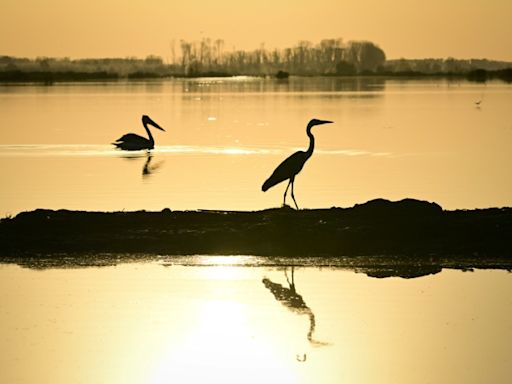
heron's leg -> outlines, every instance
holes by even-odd
[[[295,178],[291,179],[291,195],[294,202],[296,206],[296,209],[299,210],[299,208],[295,199],[294,194],[294,179]]]
[[[291,183],[291,179],[290,179],[288,184],[284,193],[283,204],[284,207],[286,204],[286,197],[289,187]]]

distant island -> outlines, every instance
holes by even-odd
[[[174,43],[171,47],[172,59],[165,61],[159,56],[149,56],[144,59],[134,58],[117,58],[79,59],[40,57],[33,59],[8,56],[0,56],[0,83],[35,82],[47,84],[63,81],[112,81],[122,79],[134,80],[145,79],[158,79],[172,77],[221,77],[245,75],[250,76],[265,76],[286,79],[285,73],[291,76],[355,76],[463,78],[471,81],[484,82],[495,78],[512,83],[512,62],[477,59],[434,58],[422,59],[386,59],[386,54],[380,47],[370,41],[350,41],[346,43],[341,39],[325,39],[316,44],[306,41],[301,41],[291,48],[267,50],[263,46],[253,51],[233,50],[224,50],[224,40],[204,38],[200,41],[192,42],[181,40],[177,51]]]

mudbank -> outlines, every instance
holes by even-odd
[[[407,258],[468,257],[475,259],[498,259],[508,263],[512,258],[512,208],[496,208],[469,210],[445,211],[438,204],[410,199],[394,202],[378,199],[349,208],[335,208],[296,211],[288,207],[250,212],[220,211],[173,211],[166,209],[160,212],[91,212],[60,210],[38,210],[20,213],[16,217],[0,220],[0,257],[67,254],[128,253],[175,255],[206,254],[240,254],[278,256],[364,256],[387,255]]]

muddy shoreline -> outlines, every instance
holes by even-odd
[[[158,212],[94,212],[40,209],[0,220],[0,258],[32,256],[108,253],[113,254],[180,255],[240,255],[300,257],[392,256],[404,259],[469,258],[477,260],[502,260],[506,263],[512,259],[512,208],[499,208],[447,211],[434,203],[410,199],[394,202],[378,199],[349,208],[316,209],[296,211],[288,207],[249,212],[229,211],[172,211],[168,209]]]

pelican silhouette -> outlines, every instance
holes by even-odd
[[[332,121],[313,119],[307,124],[306,132],[310,140],[308,151],[297,151],[282,162],[274,171],[270,177],[266,180],[262,186],[262,191],[265,192],[270,188],[288,179],[289,181],[284,194],[283,205],[284,207],[286,204],[286,196],[291,183],[291,195],[297,209],[299,209],[294,196],[294,183],[296,175],[300,172],[308,159],[313,155],[315,140],[311,130],[314,126],[323,124],[332,123]]]
[[[148,139],[139,135],[132,133],[126,134],[111,144],[122,150],[134,151],[137,150],[149,150],[154,148],[154,139],[149,129],[148,124],[163,131],[166,131],[156,123],[147,115],[142,115],[142,123],[148,135]]]

